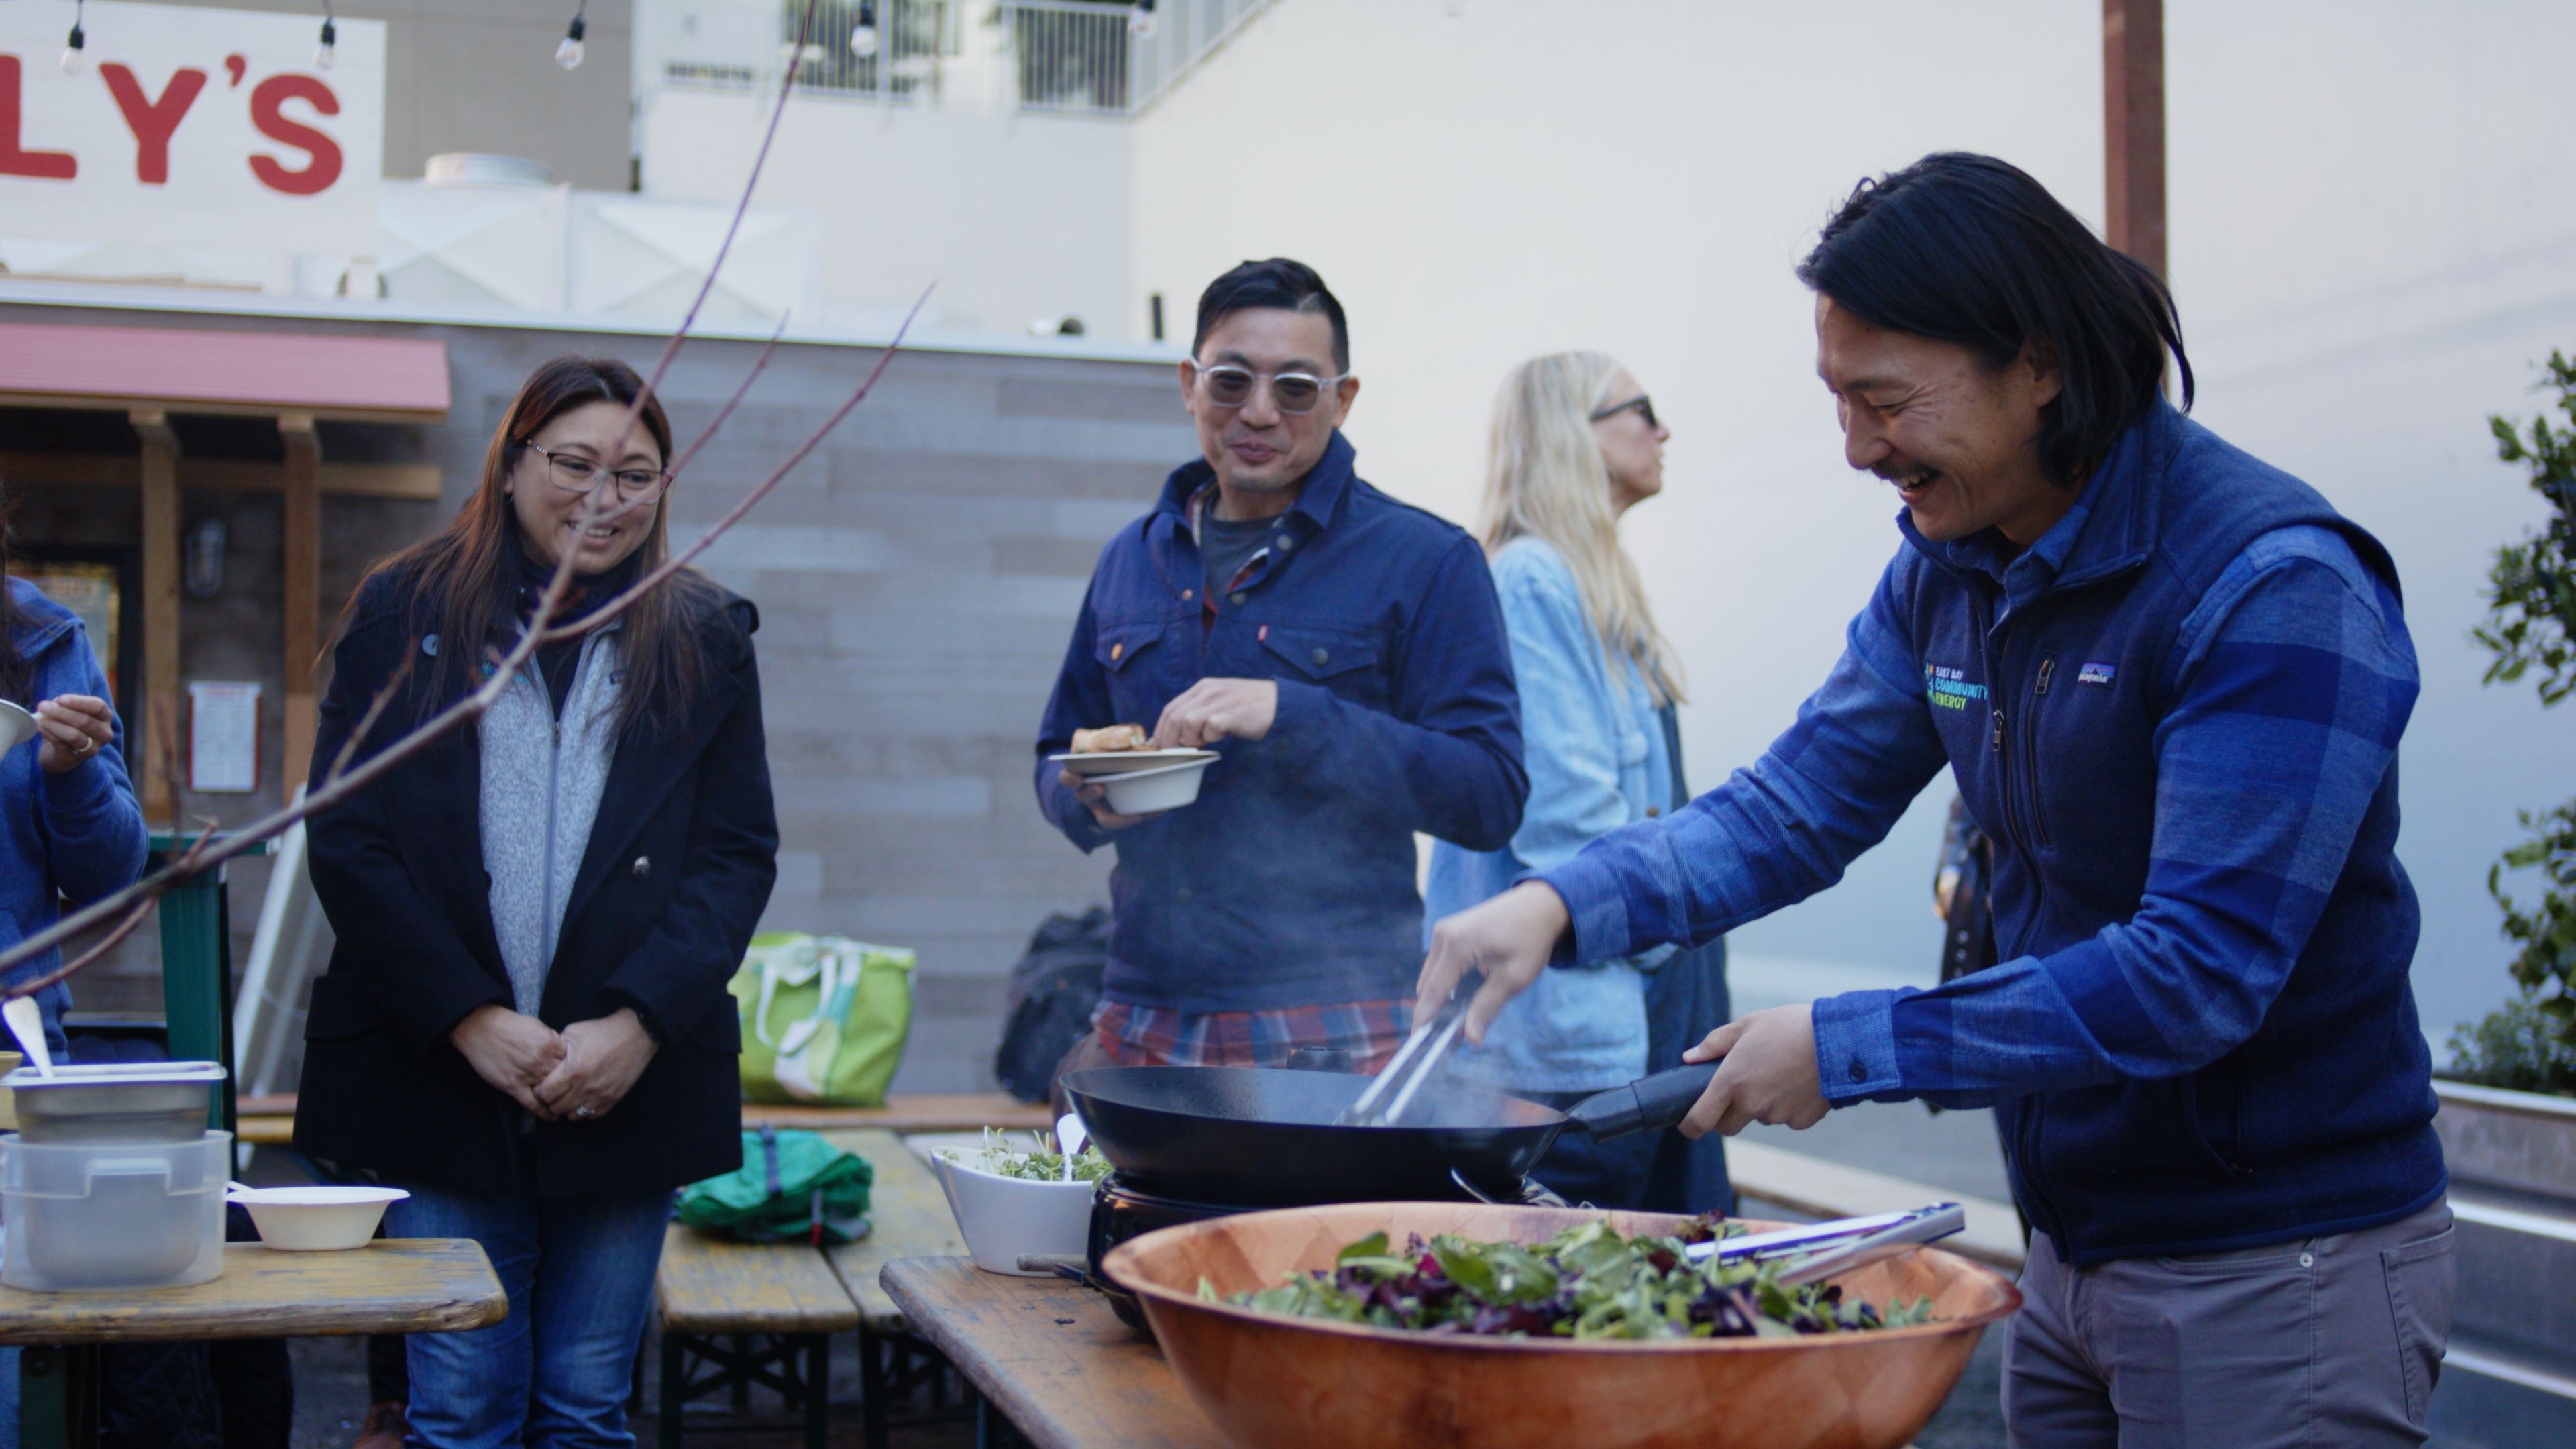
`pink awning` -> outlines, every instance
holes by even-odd
[[[171,411],[250,412],[300,411],[328,417],[425,418],[444,416],[451,398],[444,344],[439,341],[240,331],[216,331],[40,324],[0,324],[0,406],[163,407]]]

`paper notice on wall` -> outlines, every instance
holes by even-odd
[[[200,792],[251,792],[257,785],[260,683],[253,682],[192,681],[188,687],[190,706],[189,753],[189,790]]]

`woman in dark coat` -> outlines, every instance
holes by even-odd
[[[624,1401],[674,1188],[739,1166],[738,1018],[726,989],[771,891],[777,840],[747,602],[685,571],[578,638],[543,646],[473,729],[451,734],[311,823],[311,873],[338,942],[312,994],[295,1147],[411,1190],[387,1217],[391,1236],[473,1238],[485,1247],[511,1299],[506,1322],[470,1333],[414,1335],[409,1346],[411,1442],[437,1446],[625,1446]],[[666,556],[669,425],[657,400],[626,421],[642,382],[615,360],[557,357],[532,373],[489,448],[480,489],[442,533],[376,567],[345,610],[314,754],[317,783],[380,691],[393,692],[359,759],[482,683],[518,637],[556,564],[569,555],[575,587],[560,617],[585,618]]]

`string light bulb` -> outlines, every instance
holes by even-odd
[[[861,59],[872,58],[879,52],[880,40],[876,24],[875,5],[864,0],[859,6],[856,23],[851,36],[850,47],[853,55]]]
[[[1137,0],[1132,8],[1129,23],[1130,32],[1140,39],[1151,38],[1157,30],[1156,0]]]
[[[325,70],[332,68],[336,60],[336,26],[330,7],[326,4],[326,16],[321,28],[312,62],[315,68]]]
[[[585,54],[584,36],[586,28],[584,16],[586,5],[585,0],[569,24],[565,37],[559,44],[554,54],[555,63],[567,72],[577,69],[582,64]]]
[[[67,76],[76,76],[82,72],[84,64],[85,35],[81,20],[85,6],[76,6],[75,22],[68,34],[67,45],[59,62],[60,71]]]

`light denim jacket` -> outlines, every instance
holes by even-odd
[[[1671,763],[1651,695],[1634,665],[1622,661],[1614,673],[1585,614],[1574,575],[1551,544],[1524,537],[1509,544],[1490,564],[1506,622],[1520,697],[1530,796],[1508,849],[1475,853],[1441,840],[1434,845],[1425,897],[1426,939],[1431,924],[1502,891],[1527,872],[1561,865],[1597,837],[1659,811],[1674,798]],[[1503,1009],[1480,1048],[1458,1047],[1452,1065],[1467,1080],[1502,1090],[1572,1092],[1619,1086],[1643,1075],[1648,1051],[1643,977],[1675,949],[1663,945],[1638,956],[1543,972],[1539,981]]]

